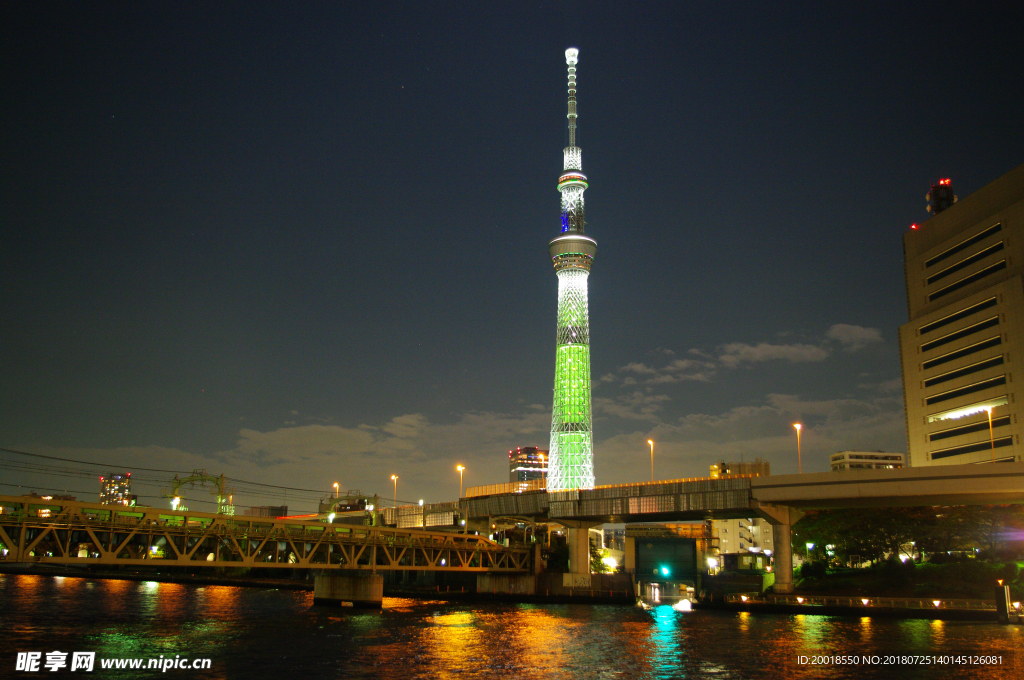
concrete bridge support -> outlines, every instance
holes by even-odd
[[[573,521],[562,521],[558,522],[566,527],[567,545],[569,549],[569,573],[566,575],[573,588],[589,588],[591,584],[590,556],[590,528],[599,525],[593,522]]]
[[[383,575],[370,571],[342,570],[328,571],[317,571],[314,586],[314,604],[341,605],[349,602],[353,607],[368,608],[381,608],[383,593]]]
[[[772,524],[775,549],[775,558],[774,562],[775,578],[774,593],[788,593],[794,591],[792,552],[792,525],[805,515],[801,510],[786,506],[758,503],[754,500],[758,514]]]

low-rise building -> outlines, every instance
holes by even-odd
[[[843,451],[832,455],[830,461],[832,471],[841,471],[853,469],[896,469],[904,467],[905,454],[879,451],[870,452],[856,451]]]

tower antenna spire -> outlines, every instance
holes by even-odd
[[[576,65],[578,62],[579,49],[572,47],[565,50],[566,61],[568,68],[568,111],[569,147],[571,148],[576,146],[575,136],[576,130],[577,108],[576,95]]]

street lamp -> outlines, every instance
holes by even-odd
[[[798,451],[798,472],[802,475],[802,465],[801,442],[801,434],[802,424],[798,423],[793,425],[796,430],[797,435]]]
[[[546,479],[546,474],[547,470],[545,462],[545,457],[543,453],[538,453],[538,456],[541,461],[541,465],[542,479]]]
[[[990,436],[992,455],[992,462],[995,463],[995,456],[994,435],[993,428],[992,411],[992,407],[990,406],[985,409],[987,412],[990,432]]]
[[[398,475],[392,475],[391,478],[394,484],[394,499],[393,504],[397,509],[397,487]]]
[[[652,483],[654,482],[653,459],[653,448],[654,444],[653,440],[646,440],[650,446],[650,457],[651,479]]]
[[[463,474],[466,467],[460,464],[455,467],[460,474],[460,488],[459,497],[461,500],[463,493]]]
[[[339,483],[335,482],[333,485],[334,488],[336,493],[336,498],[340,497],[339,496]]]

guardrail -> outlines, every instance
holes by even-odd
[[[464,496],[465,498],[515,493],[521,493],[533,491],[541,491],[546,489],[547,478],[533,480],[481,486],[467,487]]]

